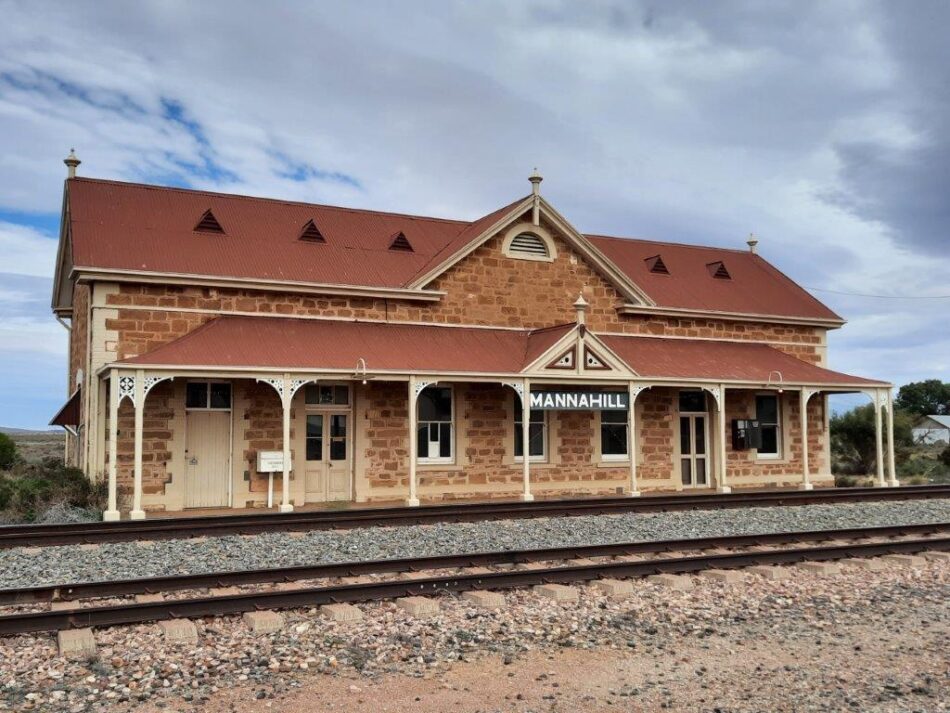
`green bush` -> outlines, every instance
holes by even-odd
[[[0,477],[0,510],[4,511],[6,520],[19,521],[33,521],[51,508],[86,510],[93,511],[102,510],[107,488],[105,483],[92,483],[81,470],[65,466],[57,459],[48,458],[40,464],[20,464],[15,474]]]
[[[4,433],[0,433],[0,470],[9,470],[17,460],[17,451],[16,444],[10,436]]]
[[[939,461],[950,469],[950,445],[947,445],[942,451],[939,456]]]

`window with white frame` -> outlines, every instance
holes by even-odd
[[[190,381],[186,385],[186,409],[227,410],[231,408],[231,383],[225,382]]]
[[[323,406],[327,407],[338,406],[348,406],[350,399],[349,386],[336,384],[307,384],[304,389],[305,395],[305,404],[308,406]]]
[[[757,456],[761,458],[779,458],[782,452],[781,411],[780,400],[778,394],[758,394],[756,398],[756,418],[759,422],[761,437],[761,446],[757,450]]]
[[[603,461],[622,461],[628,459],[628,412],[612,410],[610,411],[602,411],[600,415],[601,419],[600,433],[601,443],[601,456]]]
[[[454,457],[453,411],[453,393],[450,387],[431,386],[423,390],[418,397],[417,453],[419,463],[443,463],[452,462]]]
[[[530,461],[543,461],[547,458],[548,442],[546,412],[541,410],[531,410],[529,416],[528,452]],[[524,436],[523,425],[523,410],[519,399],[514,399],[514,452],[515,460],[522,461],[524,453],[523,440]]]

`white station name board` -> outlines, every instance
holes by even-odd
[[[568,411],[613,410],[627,410],[629,403],[629,394],[624,392],[542,391],[544,392],[532,392],[530,397],[531,409],[536,410],[564,410]]]
[[[257,456],[257,472],[264,473],[283,472],[283,451],[258,451]]]

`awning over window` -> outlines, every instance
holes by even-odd
[[[192,332],[144,354],[116,362],[118,367],[239,370],[346,371],[355,372],[364,359],[368,373],[467,374],[521,376],[539,357],[563,340],[573,344],[575,323],[533,330],[374,322],[235,316],[220,316]],[[589,333],[631,369],[616,376],[662,381],[685,380],[779,386],[783,384],[859,388],[883,388],[887,383],[832,371],[760,343],[633,336]],[[573,372],[563,370],[549,374],[569,381]],[[610,376],[610,369],[598,371],[597,376]]]
[[[73,432],[79,427],[81,421],[80,417],[81,411],[81,388],[78,388],[69,398],[52,419],[50,425],[63,427]]]

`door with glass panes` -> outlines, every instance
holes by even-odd
[[[305,392],[306,411],[305,438],[305,472],[306,498],[308,502],[320,502],[346,500],[351,499],[351,414],[349,408],[349,387],[344,385],[314,385]]]
[[[706,393],[701,391],[682,391],[679,396],[679,453],[681,482],[684,488],[708,487],[709,479],[708,435],[708,415],[706,407]]]

